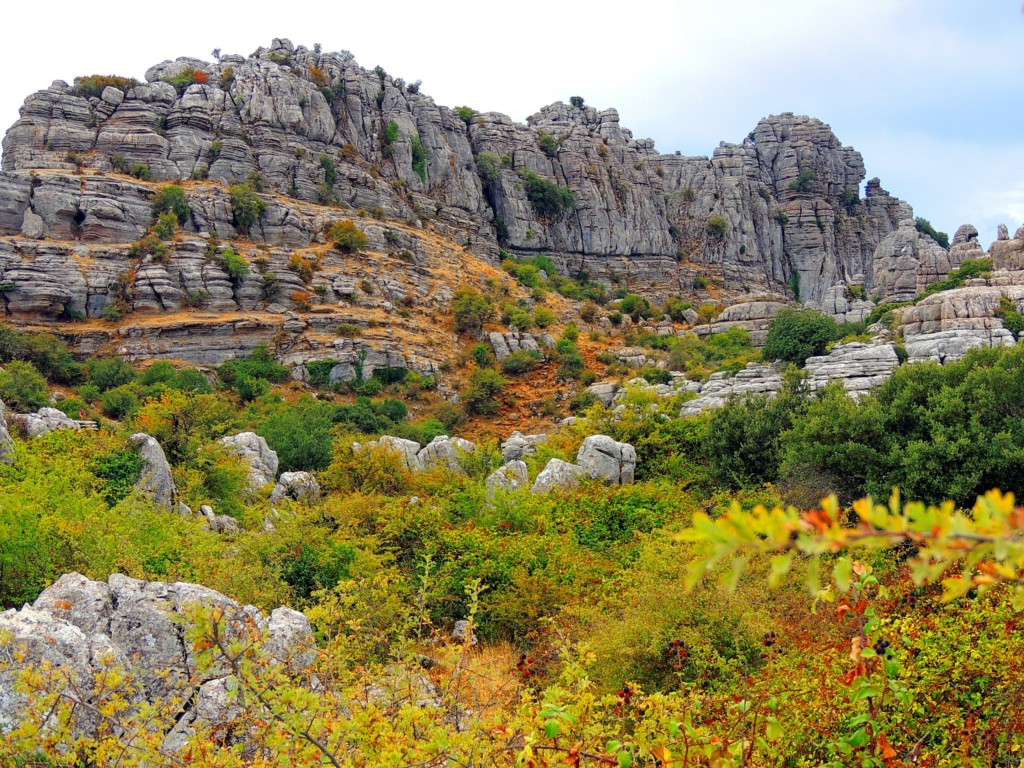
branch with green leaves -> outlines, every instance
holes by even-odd
[[[910,546],[917,552],[907,561],[916,584],[942,582],[944,601],[962,597],[972,589],[980,593],[998,584],[1014,585],[1014,609],[1024,609],[1024,507],[1015,506],[1013,495],[993,490],[979,498],[971,511],[957,510],[951,501],[935,507],[915,502],[903,505],[895,491],[888,505],[874,504],[870,498],[857,500],[848,511],[841,509],[834,495],[824,500],[820,508],[803,512],[792,507],[767,509],[760,506],[746,513],[735,504],[730,511],[715,520],[702,513],[695,515],[691,527],[678,533],[679,539],[700,545],[704,553],[691,565],[687,583],[692,587],[720,565],[728,565],[720,581],[733,589],[753,555],[771,556],[770,584],[774,586],[792,569],[798,556],[806,559],[807,585],[813,596],[821,591],[822,555],[841,554],[833,563],[831,577],[840,594],[849,590],[853,572],[853,554],[858,550],[885,549],[900,545]]]

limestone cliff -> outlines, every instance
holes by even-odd
[[[676,295],[727,300],[800,298],[818,304],[833,301],[837,286],[886,284],[876,265],[876,248],[912,213],[910,207],[865,178],[863,159],[816,119],[786,113],[762,120],[741,144],[721,144],[710,158],[658,154],[652,141],[634,139],[613,110],[555,103],[519,124],[500,114],[448,109],[379,68],[368,72],[346,55],[314,51],[277,40],[249,56],[223,56],[213,63],[183,58],[148,69],[144,82],[55,84],[30,96],[4,140],[0,195],[0,298],[5,313],[23,322],[101,316],[113,304],[158,315],[198,306],[220,318],[216,323],[176,317],[168,346],[200,330],[232,347],[241,333],[253,343],[318,322],[304,314],[310,303],[322,309],[325,329],[354,304],[429,301],[438,307],[451,292],[437,266],[438,241],[452,264],[460,258],[496,263],[500,247],[513,253],[548,252],[561,269],[660,298]],[[191,213],[183,232],[160,258],[131,249],[152,223],[152,196],[166,182],[183,183]],[[341,218],[355,218],[370,237],[369,255],[347,260],[323,249],[325,229]],[[161,354],[151,322],[141,313],[115,330],[127,354]],[[266,210],[246,232],[234,215],[227,186],[247,181],[259,189]],[[245,279],[231,279],[220,258],[226,242],[242,248],[251,268]],[[290,266],[294,255],[320,258],[314,279],[301,279]],[[571,203],[546,207],[540,198],[558,188],[571,191]],[[113,332],[92,331],[96,342],[111,342]],[[207,351],[202,360],[214,363],[225,355]],[[303,318],[281,315],[297,308]]]

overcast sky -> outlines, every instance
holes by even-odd
[[[423,90],[441,104],[503,112],[520,121],[543,105],[579,94],[597,108],[615,107],[635,136],[653,138],[659,151],[708,156],[720,141],[740,142],[762,117],[785,111],[813,115],[830,124],[841,141],[863,153],[868,173],[950,236],[961,223],[975,223],[986,246],[1002,222],[1013,232],[1024,220],[1024,20],[1020,0],[678,0],[674,2],[565,2],[560,0],[371,2],[204,2],[140,3],[127,0],[11,2],[5,10],[5,38],[0,50],[0,131],[13,123],[24,97],[56,80],[89,74],[118,74],[140,78],[152,63],[185,55],[209,59],[212,48],[245,55],[277,36],[328,50],[349,49],[365,68],[380,64],[394,76],[423,81]]]

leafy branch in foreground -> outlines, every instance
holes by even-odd
[[[973,589],[980,593],[999,583],[1014,585],[1013,609],[1024,610],[1024,508],[1014,505],[1014,496],[994,490],[979,498],[970,513],[956,509],[951,501],[935,507],[915,502],[902,506],[895,491],[888,506],[873,503],[869,497],[855,502],[849,515],[840,508],[834,495],[823,501],[820,509],[803,512],[794,509],[756,507],[752,512],[743,512],[735,502],[731,510],[716,520],[700,512],[694,516],[692,526],[679,533],[680,539],[703,545],[704,554],[692,564],[687,579],[691,587],[718,565],[730,562],[721,582],[731,590],[754,554],[772,555],[770,583],[776,584],[792,567],[797,554],[807,556],[807,584],[812,594],[819,594],[821,555],[859,549],[887,549],[898,545],[911,546],[917,553],[907,561],[916,584],[942,582],[944,600],[957,599]],[[854,562],[850,556],[836,558],[831,575],[839,592],[846,592],[852,583]]]

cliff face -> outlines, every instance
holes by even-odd
[[[29,97],[5,138],[0,187],[0,279],[4,311],[19,318],[98,317],[111,302],[128,300],[133,310],[175,311],[203,294],[206,309],[219,312],[264,310],[272,301],[255,276],[234,284],[209,254],[212,236],[228,241],[247,237],[264,253],[252,255],[281,288],[275,302],[289,308],[289,294],[306,289],[286,268],[291,252],[324,244],[323,231],[338,218],[366,214],[373,251],[417,253],[423,270],[431,267],[420,235],[426,228],[477,258],[496,263],[500,247],[515,253],[546,252],[565,270],[661,298],[673,294],[707,299],[706,277],[722,299],[786,298],[797,285],[801,300],[821,303],[841,283],[876,287],[875,248],[912,210],[872,180],[860,195],[865,174],[861,154],[839,142],[825,123],[789,113],[764,119],[741,144],[722,144],[710,158],[658,154],[650,140],[635,140],[613,111],[556,102],[519,125],[501,114],[448,109],[382,71],[365,71],[347,57],[296,48],[284,39],[249,56],[223,56],[215,64],[185,58],[157,65],[146,72],[146,81],[86,90],[59,82]],[[128,249],[152,224],[151,201],[161,182],[183,182],[193,214],[165,260],[133,262]],[[266,211],[245,235],[234,220],[227,185],[248,180],[261,189]],[[553,190],[545,181],[572,191],[575,206],[546,207],[530,197]],[[326,304],[345,299],[336,275],[316,290]]]

